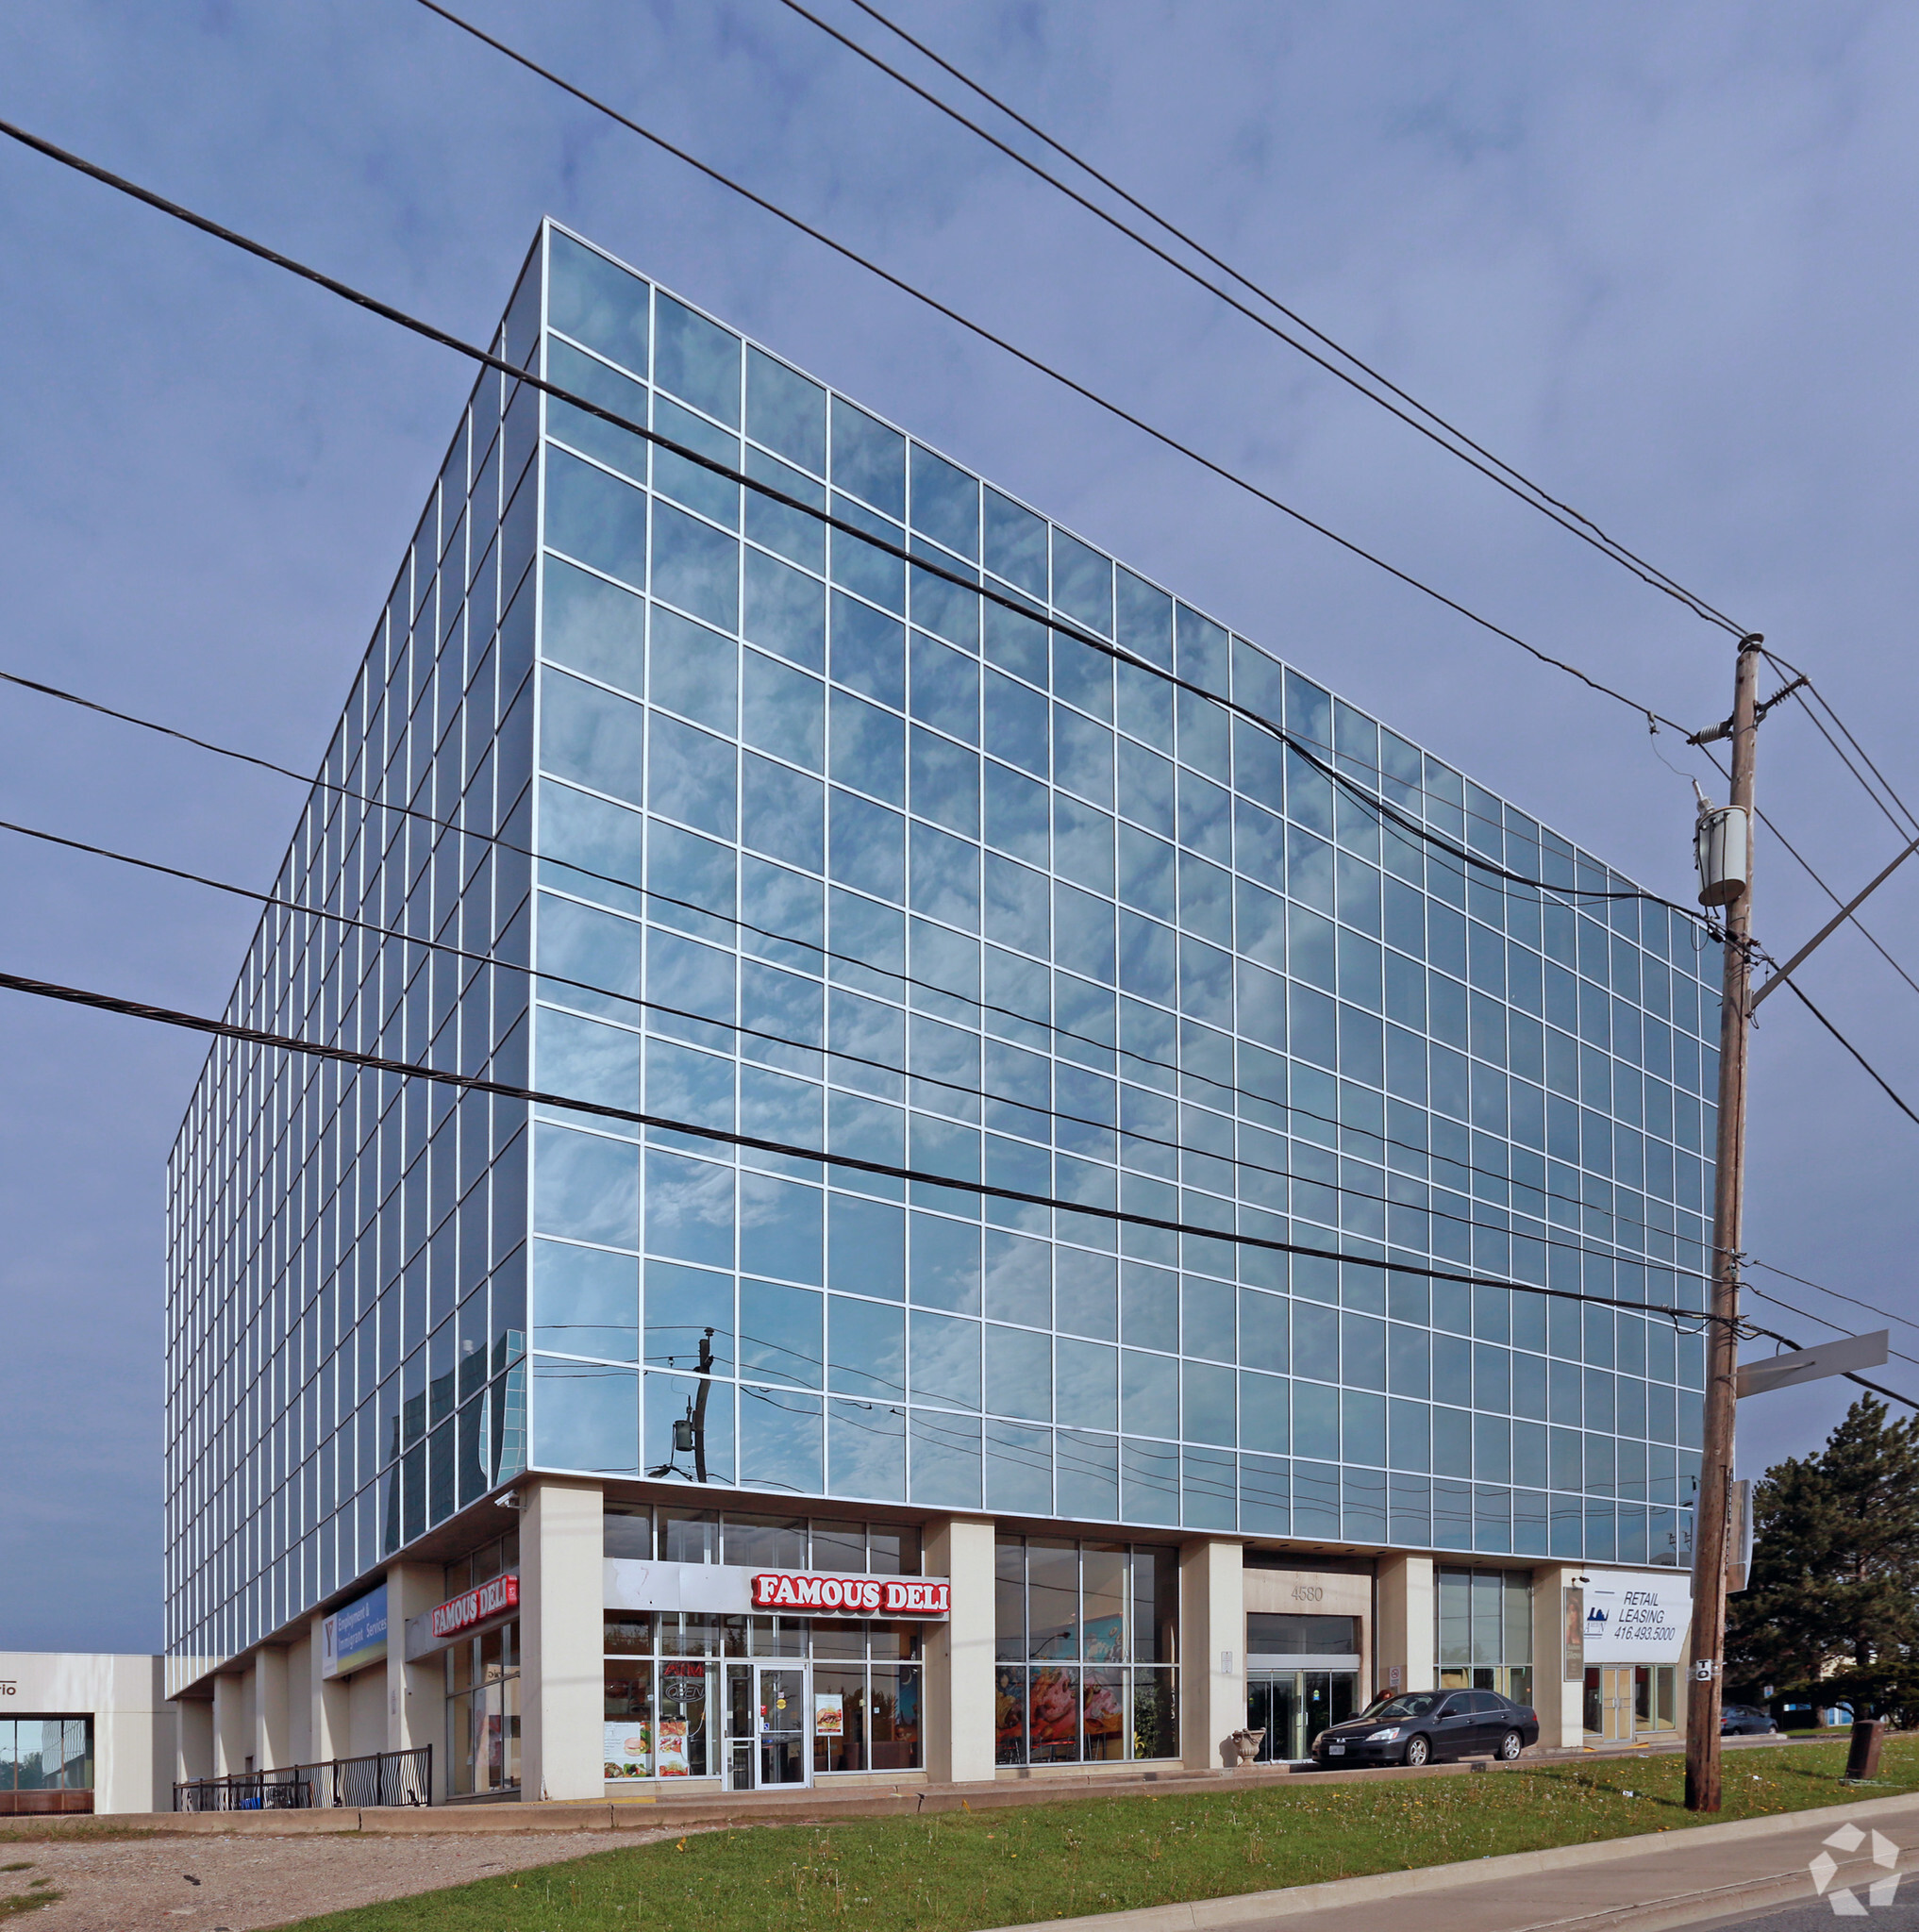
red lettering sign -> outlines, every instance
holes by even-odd
[[[945,1618],[950,1612],[948,1583],[887,1577],[826,1575],[817,1574],[765,1572],[753,1574],[750,1594],[755,1608],[868,1616]]]
[[[519,1580],[516,1573],[509,1573],[496,1577],[435,1607],[430,1613],[430,1628],[435,1638],[447,1638],[519,1606]]]

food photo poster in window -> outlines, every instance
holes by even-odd
[[[651,1773],[652,1746],[650,1729],[643,1720],[630,1720],[624,1723],[607,1722],[603,1727],[604,1776],[609,1782],[647,1777]]]
[[[814,1730],[817,1737],[843,1737],[845,1728],[843,1694],[836,1692],[815,1692]]]

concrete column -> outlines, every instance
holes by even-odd
[[[994,1693],[995,1605],[995,1526],[992,1521],[954,1518],[928,1524],[924,1538],[926,1573],[951,1578],[950,1615],[946,1624],[928,1627],[926,1650],[926,1763],[934,1783],[989,1781],[995,1776]]]
[[[209,1698],[191,1697],[175,1701],[177,1751],[175,1779],[181,1782],[216,1775],[214,1702]]]
[[[595,1485],[535,1479],[521,1488],[521,1629],[522,1788],[526,1800],[594,1800],[604,1796],[603,1514],[601,1490]]]
[[[349,1716],[351,1690],[348,1682],[324,1677],[323,1616],[314,1616],[309,1624],[307,1682],[301,1688],[310,1708],[309,1724],[312,1761],[323,1763],[352,1755]]]
[[[1533,1600],[1534,1705],[1541,1723],[1540,1745],[1544,1748],[1580,1748],[1583,1744],[1582,1680],[1565,1681],[1564,1592],[1583,1572],[1577,1566],[1539,1566],[1532,1572]]]
[[[1180,1552],[1180,1652],[1179,1700],[1183,1762],[1191,1769],[1221,1769],[1230,1761],[1227,1740],[1246,1721],[1244,1576],[1243,1546],[1239,1542],[1210,1540],[1185,1543]]]
[[[409,1618],[426,1614],[443,1599],[444,1572],[440,1565],[402,1562],[390,1565],[386,1574],[388,1629],[386,1665],[387,1691],[387,1751],[402,1751],[431,1744],[435,1803],[443,1799],[445,1741],[444,1664],[438,1654],[414,1664],[406,1663],[406,1625]]]
[[[213,1681],[212,1715],[214,1775],[225,1776],[243,1772],[254,1746],[249,1678],[242,1670],[217,1674]]]
[[[1410,1690],[1427,1688],[1437,1684],[1434,1561],[1429,1556],[1381,1557],[1377,1571],[1377,1610],[1373,1650],[1373,1690],[1377,1694],[1393,1688],[1391,1671],[1399,1667],[1398,1689]]]
[[[255,1688],[252,1750],[257,1770],[282,1768],[293,1761],[289,1690],[289,1657],[285,1648],[264,1647],[256,1654],[254,1668]]]

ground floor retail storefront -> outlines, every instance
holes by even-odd
[[[1237,1732],[1258,1731],[1264,1761],[1304,1759],[1314,1737],[1387,1690],[1463,1687],[1532,1703],[1547,1747],[1614,1741],[1674,1726],[1689,1604],[1674,1573],[1602,1572],[1206,1537],[1080,1536],[1060,1526],[947,1516],[910,1521],[693,1507],[684,1491],[650,1497],[576,1478],[532,1478],[519,1486],[510,1517],[490,1505],[470,1519],[488,1538],[439,1562],[396,1562],[282,1646],[266,1645],[216,1674],[209,1723],[183,1724],[182,1774],[202,1776],[356,1753],[430,1753],[434,1802],[533,1798],[650,1802],[673,1793],[777,1790],[816,1784],[959,1782],[1228,1767]]]

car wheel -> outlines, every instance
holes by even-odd
[[[1500,1761],[1510,1762],[1517,1760],[1523,1751],[1523,1740],[1518,1731],[1508,1731],[1499,1741],[1495,1755]]]
[[[1423,1735],[1415,1735],[1407,1743],[1403,1756],[1403,1761],[1407,1766],[1415,1768],[1427,1765],[1430,1757],[1430,1740]]]

